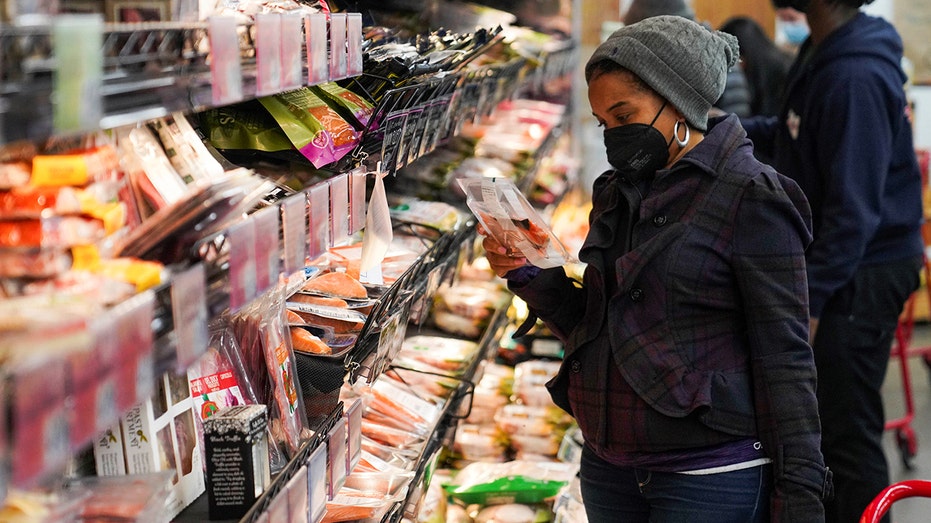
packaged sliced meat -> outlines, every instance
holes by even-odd
[[[8,220],[0,220],[0,247],[36,247],[65,248],[77,245],[91,244],[103,238],[105,233],[102,221],[89,218],[70,216],[64,217],[56,216],[48,218]]]

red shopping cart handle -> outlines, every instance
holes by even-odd
[[[925,480],[907,480],[890,485],[878,494],[868,506],[860,519],[860,523],[878,523],[890,508],[892,504],[899,500],[911,497],[931,497],[931,481]]]

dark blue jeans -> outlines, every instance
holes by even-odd
[[[582,455],[580,474],[581,492],[589,523],[761,523],[769,521],[769,500],[772,488],[772,473],[770,464],[736,471],[706,475],[690,475],[617,467],[601,459],[586,448]]]
[[[833,469],[834,499],[825,502],[826,523],[855,523],[871,500],[889,483],[888,468],[882,444],[885,421],[881,391],[889,360],[891,342],[905,301],[919,284],[920,257],[899,262],[860,268],[851,280],[829,300],[821,316],[813,347],[818,376],[818,398],[822,429],[822,448],[826,465]]]

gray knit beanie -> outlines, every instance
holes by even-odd
[[[633,0],[625,13],[623,21],[626,25],[630,25],[650,17],[665,15],[674,15],[683,17],[694,20],[695,15],[693,10],[685,0]]]
[[[630,71],[678,109],[692,126],[702,131],[707,130],[707,112],[723,93],[728,70],[735,65],[739,57],[739,45],[733,35],[707,29],[702,25],[679,16],[655,16],[619,29],[597,48],[586,65],[586,80],[590,80],[594,65],[602,61],[611,61]]]

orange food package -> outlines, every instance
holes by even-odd
[[[305,329],[300,327],[290,327],[290,333],[293,349],[298,352],[314,354],[332,354],[332,349],[322,340]]]
[[[347,299],[367,299],[368,296],[365,287],[356,279],[343,272],[327,272],[310,280],[303,286],[302,290],[308,292],[317,293],[326,296]]]

